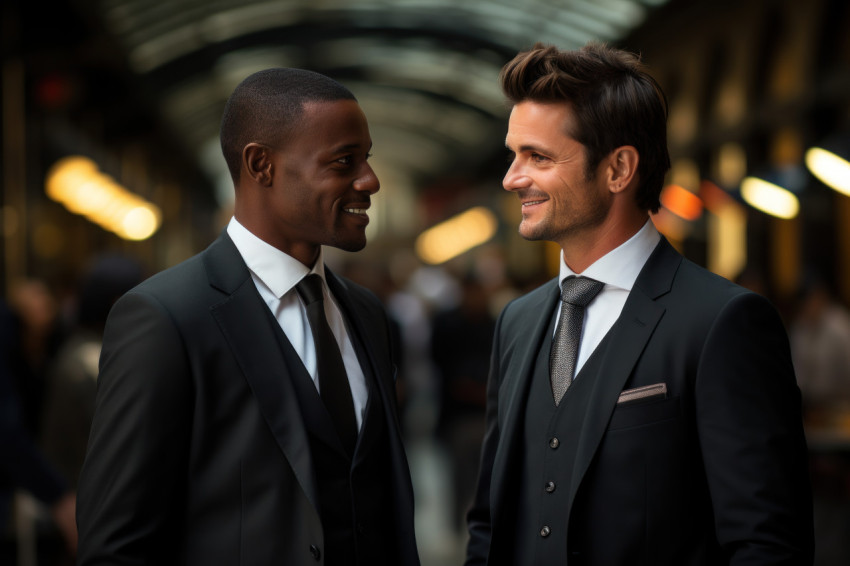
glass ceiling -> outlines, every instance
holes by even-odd
[[[99,18],[126,49],[131,67],[160,98],[160,110],[186,146],[195,152],[213,178],[224,174],[223,162],[217,158],[218,125],[225,98],[242,78],[254,71],[272,66],[304,67],[328,74],[351,87],[368,116],[376,149],[376,160],[396,178],[405,178],[414,184],[459,165],[456,157],[463,154],[465,162],[501,149],[506,109],[496,80],[501,66],[518,51],[540,41],[572,49],[592,40],[616,42],[645,20],[650,11],[669,0],[302,0],[94,0]]]

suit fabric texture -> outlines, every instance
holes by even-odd
[[[321,443],[321,423],[304,408],[304,382],[310,379],[255,287],[247,267],[229,237],[224,233],[204,252],[149,279],[122,297],[112,309],[106,328],[99,377],[97,407],[78,493],[79,564],[286,565],[332,564],[325,550],[329,537],[322,520],[324,470],[317,470],[314,447],[325,446],[321,461],[336,458],[333,447]],[[398,422],[388,320],[377,298],[367,290],[326,270],[326,280],[344,315],[360,361],[370,379],[370,405],[378,413],[367,412],[362,435],[377,430],[382,445],[386,497],[380,498],[381,508],[371,508],[363,516],[383,518],[380,525],[358,524],[358,532],[371,541],[369,557],[382,554],[371,546],[385,537],[385,564],[419,565],[413,529],[413,493]],[[334,476],[334,490],[346,480]],[[354,506],[373,504],[356,500]]]
[[[812,564],[813,557],[812,508],[799,394],[792,367],[787,336],[779,316],[767,300],[701,268],[680,256],[663,237],[640,273],[618,319],[566,395],[559,410],[583,410],[581,419],[560,417],[557,422],[569,423],[570,442],[554,441],[550,431],[541,431],[540,450],[528,449],[527,410],[533,410],[535,369],[545,358],[540,349],[550,342],[559,290],[556,279],[511,303],[502,312],[495,333],[488,390],[487,428],[475,501],[468,517],[470,536],[466,565],[553,564],[548,556],[564,556],[569,566],[659,566]],[[559,497],[558,518],[553,525],[527,524],[527,501],[517,502],[518,493],[536,493],[541,503],[531,509],[553,509],[546,497]],[[537,462],[523,459],[557,446],[570,451],[561,478],[545,478],[548,462],[542,455]],[[622,391],[660,383],[666,384],[666,395],[626,404],[618,402]],[[515,557],[517,541],[537,550],[534,556]],[[556,491],[547,479],[562,480]],[[529,544],[529,532],[539,540]],[[518,488],[524,480],[531,488]]]

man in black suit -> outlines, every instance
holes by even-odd
[[[354,252],[365,247],[370,199],[380,185],[367,160],[372,144],[366,119],[351,91],[327,77],[301,69],[271,69],[249,76],[235,90],[225,107],[221,130],[222,149],[235,184],[235,212],[225,232],[202,253],[155,276],[124,295],[112,309],[106,327],[100,365],[97,405],[78,492],[79,564],[306,565],[419,565],[414,537],[412,487],[399,429],[389,323],[377,298],[362,287],[335,275],[323,265],[323,244]]]
[[[812,508],[798,393],[782,321],[767,300],[701,268],[680,256],[654,228],[648,215],[659,208],[659,193],[670,162],[666,145],[666,99],[657,84],[631,54],[592,43],[574,52],[538,45],[507,63],[501,75],[503,89],[513,105],[505,144],[514,157],[502,185],[517,196],[522,207],[521,236],[553,241],[562,247],[559,277],[509,304],[501,314],[495,334],[488,388],[487,427],[476,499],[468,515],[470,536],[467,565],[674,566],[736,564],[811,564],[813,549]]]

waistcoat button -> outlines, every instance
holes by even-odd
[[[549,536],[551,532],[551,530],[549,526],[543,526],[540,532],[540,535],[545,538]]]
[[[556,485],[554,482],[550,481],[549,483],[548,481],[545,487],[545,491],[548,493],[551,493],[555,491],[556,487]]]
[[[556,437],[552,437],[554,438],[550,439],[549,444],[550,448],[554,449],[558,448],[560,443],[558,438]]]

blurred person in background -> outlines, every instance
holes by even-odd
[[[76,489],[80,470],[83,463],[95,405],[98,363],[102,345],[103,333],[109,311],[118,298],[143,280],[143,268],[133,259],[119,255],[105,255],[95,259],[79,280],[76,290],[68,334],[48,371],[47,387],[41,431],[41,444],[46,455],[72,488]]]
[[[804,284],[800,291],[796,316],[790,328],[792,355],[799,385],[801,389],[805,415],[808,422],[814,426],[828,427],[837,425],[845,414],[850,419],[850,312],[838,302],[824,280],[820,278],[813,278]]]
[[[20,279],[12,284],[9,293],[9,307],[16,330],[13,337],[16,342],[10,352],[9,362],[22,403],[24,421],[31,435],[35,438],[39,437],[46,390],[47,372],[59,348],[63,342],[65,333],[59,314],[59,309],[55,295],[45,281],[35,278]]]
[[[477,468],[485,424],[485,416],[487,369],[495,323],[490,311],[490,292],[474,275],[467,275],[461,283],[460,305],[435,312],[432,323],[431,350],[439,381],[439,415],[435,435],[449,451],[452,475],[453,507],[453,527],[459,531],[464,524],[463,519],[472,499],[477,476]]]
[[[6,539],[7,533],[16,534],[11,528],[14,497],[17,490],[24,491],[49,510],[49,515],[72,556],[76,549],[77,537],[75,518],[75,495],[62,475],[47,459],[37,444],[33,432],[27,422],[25,407],[17,388],[20,378],[16,373],[20,366],[22,331],[19,315],[5,303],[0,300],[0,527],[3,531],[3,543],[0,552],[0,561],[12,558],[21,549],[16,549],[17,542],[14,537]],[[38,512],[24,519],[31,522],[34,530],[38,530]]]
[[[806,275],[799,291],[796,314],[790,327],[792,354],[803,401],[804,415],[810,450],[809,458],[813,489],[815,526],[817,536],[816,565],[845,565],[850,554],[850,541],[847,536],[850,523],[850,452],[846,448],[850,430],[850,312],[837,298],[834,290],[822,275]]]
[[[506,306],[496,324],[487,397],[487,422],[477,494],[468,518],[470,536],[467,565],[631,565],[812,564],[813,551],[812,505],[800,404],[786,331],[774,307],[767,300],[684,259],[655,229],[648,215],[659,208],[659,194],[670,163],[666,141],[666,101],[659,87],[631,53],[593,43],[573,52],[538,44],[503,67],[502,88],[513,105],[505,144],[514,157],[502,185],[517,196],[523,213],[519,231],[525,239],[555,241],[561,248],[560,276]]]
[[[238,85],[225,106],[221,129],[222,149],[235,185],[235,213],[223,234],[202,253],[145,281],[116,302],[106,324],[91,437],[79,484],[79,564],[169,564],[358,565],[415,566],[419,564],[413,529],[413,491],[398,422],[391,326],[378,299],[367,290],[332,273],[323,263],[322,245],[358,252],[365,246],[370,200],[380,185],[368,161],[372,144],[365,116],[349,89],[323,75],[298,69],[270,69],[253,74]]]

